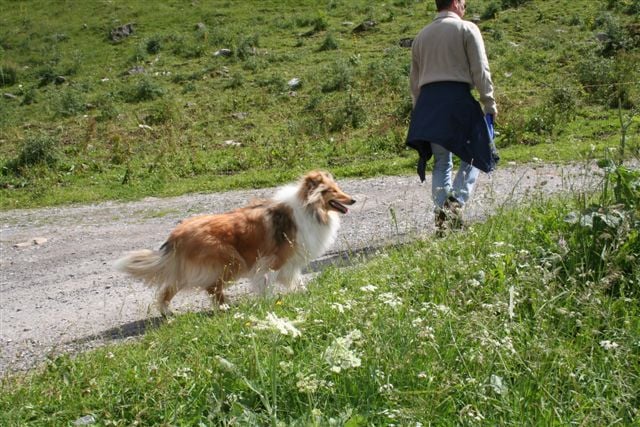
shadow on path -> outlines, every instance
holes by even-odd
[[[156,329],[167,322],[167,318],[160,316],[142,319],[126,323],[106,330],[102,332],[77,339],[69,341],[70,344],[82,344],[94,341],[109,340],[107,341],[127,339],[126,338],[142,336],[148,331]]]
[[[341,251],[330,252],[321,258],[313,261],[303,270],[303,274],[319,273],[324,269],[330,266],[341,268],[349,267],[366,261],[375,256],[382,250],[387,250],[395,248],[400,248],[408,244],[408,239],[402,238],[407,236],[401,236],[400,238],[396,237],[397,243],[382,243],[378,245]],[[138,337],[142,336],[149,331],[156,329],[166,323],[168,319],[162,316],[158,316],[133,321],[111,328],[99,333],[93,334],[74,340],[68,341],[69,344],[84,344],[96,341],[116,341],[134,337]],[[215,314],[217,310],[208,310],[198,313],[204,316],[211,316]]]

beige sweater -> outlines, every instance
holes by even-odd
[[[455,81],[468,83],[477,89],[485,113],[497,114],[497,110],[489,66],[482,37],[479,28],[471,22],[462,20],[458,15],[452,12],[439,12],[433,22],[422,29],[413,41],[412,48],[412,62],[410,76],[411,93],[414,107],[418,98],[421,86],[428,83],[443,81]]]

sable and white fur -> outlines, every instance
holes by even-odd
[[[335,240],[340,223],[339,213],[345,214],[349,211],[345,205],[352,205],[356,200],[342,191],[329,173],[322,171],[313,171],[304,176],[297,184],[282,187],[272,199],[257,200],[244,207],[223,214],[198,216],[184,220],[171,233],[159,250],[137,250],[116,261],[117,269],[143,281],[150,286],[157,287],[157,303],[162,314],[170,314],[169,303],[178,291],[188,288],[198,288],[206,290],[220,304],[224,302],[223,288],[242,277],[250,278],[255,290],[265,291],[269,281],[274,280],[290,288],[299,285],[301,269],[310,261],[322,255]]]

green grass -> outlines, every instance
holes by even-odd
[[[139,342],[111,346],[73,357],[63,356],[50,360],[41,370],[22,376],[3,378],[0,396],[0,425],[67,425],[84,416],[91,416],[97,425],[394,425],[461,424],[503,425],[634,424],[640,420],[637,392],[640,388],[640,266],[637,259],[637,187],[634,201],[621,211],[619,205],[604,204],[609,215],[626,218],[610,228],[590,228],[568,219],[591,213],[585,201],[539,202],[527,209],[502,211],[484,224],[476,224],[462,236],[456,234],[437,240],[426,238],[405,246],[380,251],[375,258],[355,266],[327,268],[305,291],[275,298],[243,300],[227,309],[208,313],[191,313],[172,318],[168,323],[146,333]]]
[[[365,176],[390,173],[412,173],[416,154],[403,146],[410,106],[407,78],[410,52],[397,44],[402,38],[413,37],[435,12],[432,2],[393,1],[389,3],[328,1],[193,2],[167,1],[152,7],[145,1],[86,2],[80,1],[0,0],[0,59],[2,92],[17,96],[0,101],[0,209],[173,195],[187,192],[275,185],[313,168],[327,168],[339,174]],[[527,161],[532,157],[555,162],[575,160],[596,148],[599,152],[618,143],[616,100],[620,94],[627,109],[639,104],[638,46],[636,0],[621,1],[501,2],[480,0],[470,2],[467,17],[488,16],[478,24],[484,35],[493,72],[500,111],[498,144],[504,161]],[[26,148],[48,139],[46,161],[20,162]],[[135,34],[117,43],[108,40],[112,28],[134,22]],[[356,34],[352,30],[365,19],[378,22],[372,30]],[[630,145],[637,150],[637,118],[630,134]],[[299,77],[301,86],[291,91],[286,82]],[[223,47],[233,50],[230,57],[213,55]],[[608,34],[608,42],[597,42],[594,33]]]

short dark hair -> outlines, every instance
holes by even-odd
[[[435,0],[437,10],[440,11],[446,9],[448,9],[451,5],[453,1],[454,0]]]

